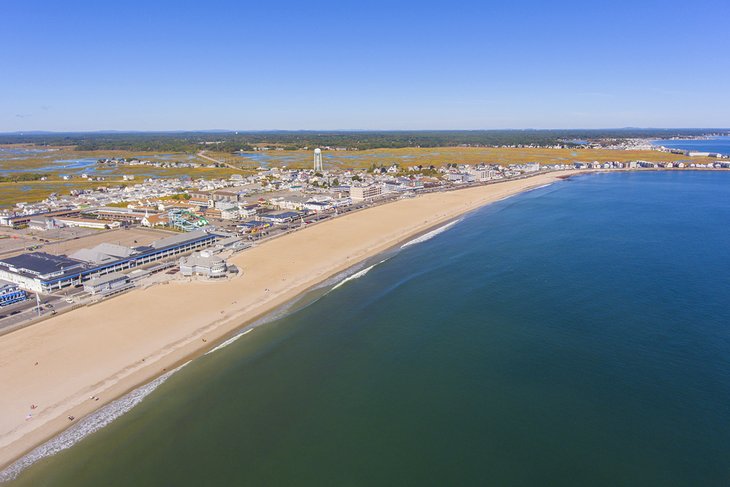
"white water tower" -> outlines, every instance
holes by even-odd
[[[317,147],[314,151],[314,171],[323,171],[322,156],[321,149]]]

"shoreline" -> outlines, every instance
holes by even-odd
[[[68,414],[83,418],[157,379],[175,369],[256,327],[277,318],[276,313],[283,309],[285,314],[308,293],[334,277],[346,273],[371,258],[427,233],[469,212],[506,198],[545,186],[587,171],[566,171],[444,193],[435,193],[382,205],[326,222],[308,229],[271,240],[234,257],[231,262],[243,268],[243,275],[225,283],[192,282],[169,284],[146,290],[147,297],[139,290],[89,308],[77,310],[1,337],[0,377],[15,375],[10,388],[12,400],[0,401],[0,405],[16,406],[20,399],[13,394],[30,393],[32,389],[44,389],[50,379],[39,379],[32,377],[35,367],[8,364],[33,354],[18,343],[57,337],[61,326],[75,326],[72,332],[82,334],[90,328],[102,328],[102,334],[111,331],[109,321],[131,326],[125,318],[103,321],[103,316],[132,304],[149,305],[159,294],[174,302],[178,293],[194,294],[198,291],[208,292],[226,285],[227,290],[240,291],[244,284],[251,285],[257,274],[249,271],[252,262],[258,259],[250,254],[276,254],[287,247],[316,234],[321,237],[332,227],[349,227],[374,219],[377,227],[379,214],[403,207],[416,207],[415,213],[421,219],[434,206],[439,209],[442,203],[448,203],[445,210],[411,226],[396,225],[395,231],[380,239],[373,238],[364,246],[357,247],[343,260],[325,258],[325,263],[316,274],[299,276],[270,294],[267,287],[263,302],[255,299],[241,307],[229,308],[238,303],[237,299],[227,305],[221,301],[205,307],[220,312],[216,315],[208,309],[189,319],[181,331],[164,334],[161,348],[158,340],[130,348],[110,370],[111,374],[96,374],[96,382],[80,381],[72,394],[58,391],[58,384],[48,399],[57,402],[40,410],[38,416],[44,421],[0,422],[0,468],[6,469],[35,449],[69,429]],[[73,340],[65,339],[82,355],[84,348],[98,344],[98,336],[89,343],[82,336],[74,335]],[[72,352],[76,365],[75,369],[95,366],[93,357],[78,357]],[[69,356],[51,344],[49,352],[64,360]],[[22,384],[25,391],[12,391],[12,384]],[[146,338],[137,325],[135,338]],[[103,397],[104,401],[88,400],[92,397]],[[176,319],[186,319],[178,312]]]
[[[276,253],[275,246],[285,246],[291,240],[299,240],[316,232],[319,227],[341,226],[337,222],[360,220],[411,202],[457,199],[461,204],[409,228],[402,229],[390,238],[383,239],[355,255],[347,255],[344,261],[331,266],[311,279],[301,279],[284,287],[263,302],[255,302],[227,313],[221,309],[222,316],[206,313],[208,318],[202,325],[188,326],[185,334],[173,333],[160,348],[152,348],[151,353],[135,361],[125,360],[124,366],[76,393],[76,400],[64,400],[38,412],[46,419],[38,427],[28,428],[33,423],[16,421],[20,426],[8,431],[6,424],[0,422],[0,484],[12,478],[6,472],[37,448],[58,437],[92,414],[213,350],[253,329],[297,310],[296,305],[311,292],[339,275],[345,279],[365,267],[364,262],[434,230],[484,206],[582,174],[610,172],[603,170],[571,170],[538,175],[522,179],[440,193],[433,193],[380,205],[267,241],[232,258],[231,262],[243,269],[243,275],[228,282],[228,286],[250,278],[247,265],[239,265],[245,261],[257,261],[246,256],[253,252]],[[84,313],[97,319],[108,308],[124,308],[121,301],[148,302],[155,297],[141,297],[144,290],[136,290],[90,307],[75,310],[0,337],[0,381],[14,372],[20,373],[13,383],[23,382],[27,377],[23,375],[22,366],[6,367],[13,359],[12,355],[5,354],[10,337],[29,334],[31,343],[41,335],[53,335],[60,330],[49,330],[60,320],[68,321]],[[146,290],[148,294],[166,294],[168,298],[178,292],[215,288],[227,283],[193,281],[161,285]],[[98,325],[98,323],[83,323],[80,330]],[[77,419],[71,424],[66,418],[71,412]],[[654,171],[667,169],[652,168],[625,171]],[[116,319],[122,324],[131,326],[128,320]],[[0,396],[0,408],[4,409],[5,403]],[[104,399],[90,401],[91,396]]]

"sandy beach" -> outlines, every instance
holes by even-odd
[[[550,183],[571,173],[567,171],[518,180],[401,200],[344,216],[260,244],[233,257],[230,262],[242,270],[242,276],[223,282],[176,282],[133,291],[93,306],[82,308],[0,337],[0,466],[6,466],[34,447],[69,427],[69,416],[74,416],[76,421],[107,403],[207,350],[246,324],[289,301],[318,283],[417,234],[466,212],[517,193]]]

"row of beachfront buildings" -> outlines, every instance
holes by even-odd
[[[56,255],[43,252],[29,252],[14,256],[0,259],[0,280],[23,290],[44,294],[51,293],[70,286],[82,285],[92,279],[147,266],[153,262],[173,259],[197,250],[206,249],[219,245],[221,249],[228,247],[232,248],[241,241],[234,236],[200,229],[192,232],[176,234],[157,240],[146,246],[128,247],[110,243],[103,243],[91,248],[84,248],[68,255]]]

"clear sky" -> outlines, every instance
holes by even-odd
[[[335,129],[445,129],[659,127],[730,127],[730,0],[662,1],[440,1],[216,1],[60,1],[8,0],[0,3],[0,131],[42,130]]]

